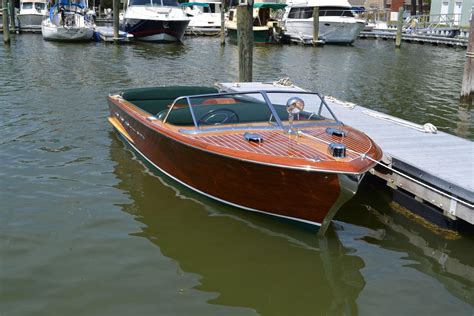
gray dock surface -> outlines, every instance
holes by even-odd
[[[366,133],[381,147],[384,153],[383,162],[417,179],[472,205],[458,207],[458,212],[454,209],[451,214],[472,224],[474,223],[474,211],[472,207],[474,200],[474,145],[472,141],[439,131],[435,133],[429,133],[418,130],[424,126],[371,110],[365,107],[327,97],[326,101],[338,119],[347,124]],[[237,85],[233,83],[223,83],[219,86],[226,91],[284,90],[301,89],[295,86],[289,87],[258,83],[241,83]],[[371,115],[381,116],[383,118],[377,118]]]
[[[455,38],[439,36],[431,35],[409,34],[404,33],[402,36],[402,40],[408,42],[414,42],[422,44],[427,43],[427,44],[452,46],[467,47],[468,45],[468,40],[464,38]],[[396,32],[392,31],[382,31],[379,30],[375,31],[364,31],[360,33],[359,38],[364,39],[371,38],[389,40],[394,40],[396,36]]]

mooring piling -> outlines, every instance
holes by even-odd
[[[404,11],[403,7],[400,7],[398,13],[397,31],[396,36],[396,42],[395,44],[396,48],[400,48],[401,46],[402,35],[403,21],[403,17]]]
[[[474,64],[474,13],[472,13],[471,16],[469,36],[469,40],[467,49],[466,54],[466,58],[463,77],[462,83],[461,94],[461,103],[468,104],[472,105],[472,101],[474,94],[474,80],[473,76]]]
[[[313,46],[316,46],[319,38],[319,7],[315,6],[313,10],[313,42],[312,40]]]
[[[16,28],[15,17],[15,5],[13,0],[9,0],[9,5],[10,13],[9,11],[10,17],[10,30],[11,32],[15,32]]]
[[[220,19],[221,17],[220,35],[221,46],[225,46],[225,14],[224,16],[225,10],[225,0],[221,0]]]
[[[239,63],[239,82],[252,82],[253,50],[253,0],[251,3],[250,1],[247,3],[237,6],[237,33],[238,41]]]
[[[119,0],[113,0],[113,23],[114,37],[114,41],[117,43],[119,39],[119,8],[120,4]]]
[[[2,15],[3,21],[3,39],[5,44],[9,44],[10,42],[10,34],[9,23],[8,2],[7,0],[3,0],[2,3],[3,17]]]

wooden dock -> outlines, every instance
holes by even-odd
[[[329,105],[339,120],[364,132],[372,138],[382,149],[384,153],[382,162],[389,168],[377,168],[371,171],[372,174],[382,179],[396,192],[404,196],[410,195],[415,202],[422,206],[419,215],[428,219],[433,218],[433,210],[442,218],[451,223],[461,220],[474,225],[474,142],[439,131],[434,132],[435,128],[431,125],[423,126],[369,109],[361,106],[327,97],[326,101]],[[218,86],[224,90],[233,92],[244,91],[271,90],[301,90],[295,86],[281,86],[273,84],[251,83],[223,83]],[[449,228],[457,225],[445,225]]]
[[[424,44],[441,45],[452,46],[467,47],[468,43],[467,38],[459,38],[447,37],[431,35],[407,34],[402,34],[402,41]],[[380,30],[376,30],[372,31],[364,31],[360,33],[359,38],[362,39],[374,39],[395,40],[396,36],[396,32],[388,30],[384,31]]]

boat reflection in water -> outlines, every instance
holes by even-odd
[[[448,292],[468,305],[474,305],[474,254],[472,247],[474,237],[472,234],[458,235],[449,234],[425,223],[411,217],[397,206],[388,203],[379,187],[374,187],[367,182],[360,192],[347,206],[351,211],[347,212],[342,211],[338,219],[363,227],[370,227],[370,232],[359,240],[376,247],[402,254],[403,260],[403,266],[409,269],[415,269],[421,273],[420,275],[428,276],[440,283],[448,291],[443,295],[448,297]],[[429,290],[429,286],[424,287],[420,284],[418,291]],[[456,305],[462,310],[467,306]],[[363,258],[366,263],[367,258]]]
[[[319,241],[314,232],[259,214],[241,211],[205,198],[163,177],[153,176],[127,152],[115,133],[111,133],[111,159],[117,163],[114,172],[119,181],[117,188],[129,194],[132,203],[122,206],[124,211],[134,216],[136,220],[144,224],[142,230],[134,235],[146,238],[158,246],[164,255],[175,260],[183,272],[200,274],[200,284],[194,289],[219,294],[207,303],[218,305],[251,308],[261,315],[305,315],[316,310],[321,314],[357,314],[357,299],[365,283],[360,271],[364,264],[359,257],[347,254],[351,251],[342,246],[334,230],[330,230],[326,238]]]

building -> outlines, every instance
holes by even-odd
[[[468,27],[470,23],[470,18],[471,14],[474,10],[474,0],[431,0],[431,15],[436,16],[441,15],[440,19],[442,20],[451,19],[454,23],[456,25],[463,27]]]
[[[406,12],[415,12],[415,10],[417,15],[428,14],[430,7],[428,0],[423,1],[419,0],[413,1],[415,0],[348,0],[354,6],[363,6],[369,10],[373,9],[381,10],[388,9],[394,12],[398,12],[399,9],[402,5]],[[413,6],[414,2],[416,4]],[[420,7],[422,9],[420,12]]]

